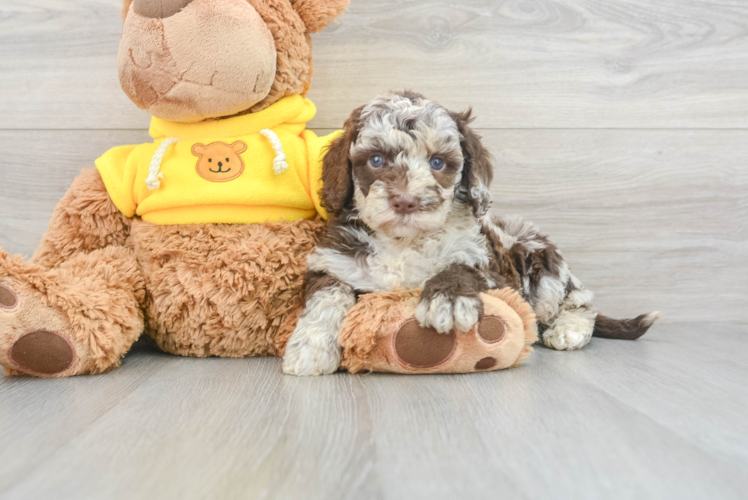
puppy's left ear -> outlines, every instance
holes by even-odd
[[[493,178],[492,154],[484,147],[480,136],[469,125],[473,121],[472,108],[462,113],[450,112],[450,115],[456,123],[459,131],[462,135],[461,146],[464,158],[464,164],[461,183],[458,195],[464,197],[469,202],[476,217],[483,217],[490,207],[491,199],[489,188]]]
[[[321,31],[329,25],[332,20],[344,12],[349,4],[350,0],[291,0],[293,7],[297,12],[305,24],[308,33],[315,33]]]

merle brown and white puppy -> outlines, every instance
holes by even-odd
[[[544,345],[561,350],[580,349],[595,335],[633,339],[643,334],[658,316],[656,312],[623,322],[601,316],[591,306],[592,295],[571,272],[555,246],[530,223],[488,215],[493,169],[489,152],[469,125],[472,113],[454,113],[413,92],[389,93],[355,110],[345,125],[344,135],[333,142],[324,160],[322,197],[330,217],[328,234],[308,260],[305,308],[287,345],[283,365],[284,372],[296,375],[330,374],[338,369],[341,353],[337,340],[343,320],[360,293],[424,287],[415,315],[421,325],[445,333],[455,328],[466,331],[482,318],[482,304],[477,295],[490,288],[515,287],[533,306],[542,329]]]

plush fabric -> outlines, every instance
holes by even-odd
[[[349,4],[349,0],[295,0],[293,6],[305,24],[308,33],[313,33],[321,31],[330,24],[331,20],[334,19],[343,13]]]
[[[0,285],[18,297],[12,308],[0,308],[0,363],[8,373],[51,377],[100,373],[119,366],[122,357],[145,329],[165,351],[180,355],[237,357],[278,354],[276,336],[301,306],[306,259],[325,229],[320,218],[277,224],[217,225],[210,224],[158,226],[136,219],[125,218],[114,206],[96,168],[84,170],[55,210],[50,226],[30,263],[0,250]],[[25,335],[38,330],[53,332],[73,346],[75,359],[70,367],[60,373],[40,373],[26,366],[22,371],[11,357],[13,345]]]
[[[303,280],[306,269],[306,257],[313,249],[324,231],[324,223],[319,218],[278,224],[159,226],[136,220],[132,228],[131,242],[144,272],[145,283],[148,293],[145,306],[148,332],[163,350],[180,355],[202,357],[209,356],[238,357],[279,354],[275,339],[289,318],[295,318],[303,299]]]
[[[308,94],[313,74],[311,34],[323,29],[349,5],[348,0],[194,0],[174,15],[163,18],[149,18],[134,11],[130,0],[124,0],[123,13],[125,27],[120,46],[119,71],[122,88],[136,104],[154,116],[175,121],[195,122],[206,118],[258,112],[287,96]],[[157,64],[152,65],[138,54],[158,57]],[[272,41],[274,52],[267,50]],[[209,32],[210,36],[193,36]],[[203,64],[210,59],[211,65]]]
[[[79,254],[54,269],[46,270],[33,263],[23,263],[19,258],[9,256],[6,252],[0,251],[0,274],[4,283],[18,294],[18,304],[13,310],[5,311],[0,315],[0,362],[6,369],[18,367],[17,359],[11,359],[13,345],[27,334],[41,330],[52,332],[66,341],[74,350],[74,360],[66,370],[58,373],[38,373],[26,366],[22,367],[27,374],[39,376],[62,376],[100,373],[119,365],[122,357],[143,331],[143,314],[141,305],[145,297],[144,282],[132,250],[122,247],[108,247],[91,252]],[[36,355],[44,355],[41,350]]]
[[[420,290],[372,293],[361,296],[358,303],[347,315],[339,336],[343,351],[341,366],[352,372],[377,371],[416,374],[421,373],[465,373],[496,370],[519,366],[533,350],[531,344],[537,341],[535,317],[531,307],[515,290],[507,289],[492,290],[480,296],[484,309],[484,318],[469,331],[454,331],[448,334],[441,334],[432,329],[421,329],[414,318],[415,310],[420,298]]]
[[[137,13],[144,16],[154,18],[164,18],[172,16],[180,11],[194,0],[137,0],[133,2],[134,11]]]
[[[246,0],[194,0],[179,13],[163,19],[141,16],[131,6],[124,23],[119,54],[119,75],[122,88],[135,104],[162,119],[187,122],[196,122],[209,118],[236,114],[253,106],[265,99],[276,78],[276,51],[275,40],[266,22]],[[300,78],[295,72],[293,78]]]
[[[135,103],[153,115],[153,144],[115,148],[97,162],[107,181],[95,167],[83,170],[54,210],[47,233],[29,262],[0,250],[0,362],[6,374],[54,377],[101,373],[117,367],[132,344],[145,331],[165,350],[179,355],[235,357],[278,354],[286,329],[301,306],[306,258],[324,231],[319,198],[319,173],[314,159],[325,142],[304,128],[315,109],[303,96],[310,86],[312,72],[310,32],[326,24],[348,4],[343,0],[308,1],[299,14],[292,0],[137,0],[138,12],[125,0],[123,7],[124,24],[119,56],[121,86]],[[172,207],[208,200],[220,201],[224,208],[204,208],[168,222],[202,222],[198,224],[157,225],[144,219],[158,220],[159,211],[148,208],[170,193],[180,199]],[[244,164],[242,174],[229,180],[205,172],[203,161],[219,151]],[[225,190],[203,194],[216,184],[206,176],[226,182],[224,188],[258,188],[243,202],[256,205],[242,217],[234,216]],[[169,183],[180,182],[182,172],[196,183],[189,188]],[[203,221],[230,222],[240,220],[254,224],[210,224]],[[265,214],[261,213],[262,203],[279,205]]]
[[[313,218],[318,213],[327,216],[319,201],[322,151],[338,134],[319,138],[305,127],[316,111],[312,102],[297,95],[286,98],[260,112],[231,118],[190,124],[170,122],[154,118],[149,131],[155,142],[133,146],[119,146],[110,150],[95,162],[115,206],[127,217],[140,216],[143,220],[160,225],[214,223],[252,223],[290,221]],[[163,140],[174,137],[181,140],[167,147],[158,171],[162,176],[157,189],[150,189],[146,181],[149,175],[149,166]],[[273,169],[273,162],[277,155],[269,139],[259,133],[264,129],[272,130],[279,138],[289,169],[277,175]],[[231,168],[229,173],[243,171],[238,177],[210,180],[200,170],[198,162],[210,169],[211,163],[216,169]],[[230,146],[237,143],[242,150],[238,158],[230,153]],[[218,167],[232,155],[235,161]],[[219,157],[210,149],[224,153]]]

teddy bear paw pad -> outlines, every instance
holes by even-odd
[[[457,344],[455,331],[451,331],[446,334],[439,334],[434,328],[422,328],[415,318],[405,322],[394,337],[394,351],[401,362],[411,367],[418,368],[429,368],[437,366],[448,360],[454,352]]]
[[[41,294],[31,289],[27,284],[15,282],[0,285],[0,363],[5,369],[19,371],[29,375],[46,377],[60,374],[71,368],[79,357],[78,352],[71,342],[71,325],[66,315],[48,305]]]
[[[506,328],[503,321],[497,317],[491,316],[483,318],[479,324],[477,330],[479,335],[483,341],[490,344],[498,342],[503,339],[506,331]]]
[[[10,348],[9,357],[21,370],[32,374],[53,375],[67,370],[73,363],[75,359],[75,350],[69,342],[57,333],[44,330],[37,330],[23,335]]]
[[[487,370],[492,368],[497,365],[498,361],[495,357],[484,357],[475,364],[475,370]]]

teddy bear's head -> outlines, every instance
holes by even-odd
[[[122,88],[134,103],[154,116],[170,121],[189,122],[260,111],[286,96],[308,93],[313,72],[310,34],[322,30],[347,7],[349,0],[124,0],[123,12],[124,23],[119,52],[119,75]]]

